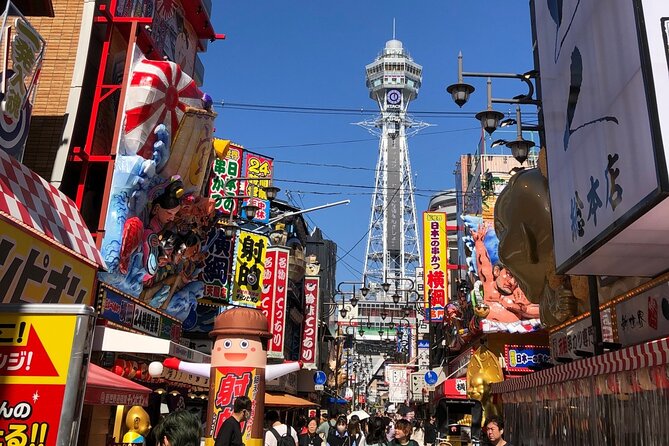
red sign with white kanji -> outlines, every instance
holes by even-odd
[[[264,379],[258,372],[257,368],[241,367],[217,367],[215,371],[214,381],[211,385],[213,391],[210,395],[210,406],[214,412],[211,422],[207,429],[206,436],[215,439],[224,421],[232,415],[234,402],[237,397],[246,396],[252,401],[251,417],[241,425],[243,442],[249,444],[253,423],[256,418],[256,408],[260,379]]]
[[[300,354],[300,359],[303,363],[304,369],[317,369],[316,363],[318,340],[319,301],[319,287],[320,277],[304,277],[305,312],[303,322],[302,338]]]
[[[272,318],[270,330],[272,337],[269,343],[268,353],[268,357],[284,359],[285,328],[286,322],[286,308],[288,281],[289,253],[289,249],[277,247],[271,249],[276,250],[275,274],[274,289],[274,298],[272,304]]]

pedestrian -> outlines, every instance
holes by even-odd
[[[508,442],[502,438],[504,433],[504,422],[502,418],[498,416],[490,416],[485,420],[484,427],[484,432],[490,445],[497,446],[513,446]]]
[[[265,419],[269,427],[265,435],[264,446],[290,446],[292,441],[292,445],[297,446],[298,442],[297,432],[294,429],[280,421],[279,413],[274,410],[270,410],[265,414]]]
[[[386,436],[386,424],[383,418],[377,416],[370,419],[368,423],[368,434],[366,438],[366,442],[367,446],[387,446],[388,442]]]
[[[413,430],[411,438],[417,442],[419,446],[423,446],[424,444],[424,431],[420,420],[414,420],[412,424]]]
[[[348,425],[347,420],[345,415],[340,415],[337,419],[335,427],[336,428],[331,430],[327,438],[326,446],[351,446],[348,431]]]
[[[424,441],[426,446],[432,446],[436,443],[437,434],[436,419],[434,415],[430,415],[430,416],[424,428]]]
[[[323,440],[317,432],[318,423],[316,418],[312,418],[307,421],[307,430],[305,434],[298,437],[298,446],[322,446]]]
[[[415,440],[411,439],[412,430],[412,425],[407,419],[401,419],[395,422],[395,438],[390,442],[390,446],[418,446]]]
[[[152,435],[154,436],[155,442],[158,446],[199,446],[201,435],[201,424],[199,419],[193,414],[185,410],[180,410],[167,414],[153,430]]]
[[[394,422],[392,418],[390,417],[384,417],[384,420],[386,428],[386,436],[387,442],[391,442],[395,437],[395,433]]]
[[[321,437],[324,441],[327,440],[331,430],[335,429],[337,418],[337,414],[333,411],[329,411],[329,419],[324,416],[321,417],[325,420],[318,426],[317,432]]]
[[[359,417],[354,415],[351,419],[348,424],[348,431],[350,442],[350,446],[366,446],[365,437],[364,433],[362,431],[359,419]]]
[[[244,422],[250,418],[252,407],[252,402],[247,396],[241,396],[236,398],[233,404],[233,414],[224,421],[215,439],[215,446],[244,446],[242,439],[242,434],[241,423]]]

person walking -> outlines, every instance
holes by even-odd
[[[502,438],[504,433],[504,422],[502,418],[498,416],[490,416],[485,421],[483,430],[487,438],[489,444],[493,446],[513,446],[508,442]]]
[[[305,434],[298,437],[298,446],[321,446],[323,442],[322,438],[317,434],[318,423],[316,418],[312,418],[307,421],[307,430]]]
[[[247,396],[241,396],[236,398],[233,404],[233,414],[224,421],[216,437],[215,446],[244,446],[242,439],[242,434],[241,423],[244,422],[250,418],[252,407],[252,402]]]
[[[320,435],[323,440],[327,440],[328,437],[331,431],[335,429],[336,425],[337,418],[337,414],[333,411],[329,412],[329,417],[324,419],[317,429],[317,433]]]
[[[370,419],[368,423],[368,434],[366,438],[366,442],[367,446],[387,446],[388,442],[386,436],[386,423],[382,417],[377,416]]]
[[[185,410],[178,410],[165,416],[154,429],[152,433],[154,437],[156,445],[163,446],[199,446],[201,434],[201,424],[199,419],[193,414]]]
[[[404,419],[400,419],[395,422],[395,438],[391,441],[389,446],[418,446],[415,440],[411,440],[412,430],[413,430],[412,425],[408,420]]]
[[[327,439],[326,446],[351,446],[348,430],[348,425],[347,420],[345,415],[340,415],[337,419],[335,429],[331,429]]]
[[[428,420],[425,424],[424,431],[424,442],[426,446],[432,446],[435,444],[437,436],[436,419],[434,415],[431,415]]]
[[[270,410],[265,414],[265,419],[268,424],[269,428],[265,434],[264,446],[288,446],[291,441],[294,446],[297,446],[298,442],[297,432],[294,429],[280,421],[279,413],[274,410]]]
[[[362,431],[360,422],[358,416],[352,416],[348,424],[348,431],[350,442],[350,446],[366,446],[365,437],[364,433]]]
[[[416,441],[419,446],[424,446],[424,430],[422,426],[422,424],[420,420],[413,420],[412,426],[413,430],[411,437],[412,439]],[[410,420],[406,420],[410,422],[412,421]]]

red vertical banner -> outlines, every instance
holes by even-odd
[[[320,277],[306,277],[304,279],[305,313],[303,324],[300,358],[305,369],[317,369],[316,359],[317,355],[318,335],[319,305],[319,287]]]
[[[267,249],[265,261],[265,270],[262,285],[261,302],[260,309],[266,317],[268,321],[268,331],[271,331],[273,324],[273,319],[274,313],[273,309],[275,297],[276,265],[277,250],[272,247]]]
[[[289,249],[281,247],[270,248],[276,253],[275,266],[274,296],[272,308],[272,319],[270,323],[270,332],[273,334],[268,347],[268,358],[284,358],[285,328],[286,320],[286,308],[288,281],[289,253]]]

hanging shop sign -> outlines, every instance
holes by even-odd
[[[46,42],[11,2],[6,2],[6,6],[3,14],[0,18],[0,48],[2,48],[2,64],[4,73],[0,88],[0,105],[2,116],[0,120],[0,148],[19,161],[23,158],[24,147],[28,135],[32,106],[46,46]]]
[[[90,343],[94,321],[94,310],[86,305],[38,305],[25,304],[6,306],[0,312],[0,387],[2,414],[0,418],[0,445],[29,444],[52,446],[76,443],[78,423],[81,415],[84,381],[85,359],[90,353]]]
[[[387,365],[385,369],[385,376],[388,387],[389,401],[392,403],[401,403],[406,401],[409,389],[408,374],[406,366],[402,365]]]
[[[588,316],[559,330],[550,333],[549,338],[550,351],[553,362],[557,362],[557,358],[581,359],[583,357],[575,354],[577,350],[594,353],[594,329]],[[600,316],[602,331],[602,338],[604,342],[614,342],[612,322],[612,312],[611,307],[600,311]]]
[[[318,341],[319,306],[320,278],[307,276],[304,279],[304,290],[305,302],[304,317],[302,327],[302,336],[300,352],[300,359],[303,363],[303,368],[308,369],[317,369]]]
[[[3,304],[12,303],[83,303],[91,305],[94,298],[93,288],[95,280],[96,267],[60,250],[52,243],[48,243],[41,237],[27,232],[0,218],[0,290],[0,300]]]
[[[507,345],[505,347],[505,354],[506,370],[512,372],[531,372],[533,367],[541,365],[550,362],[550,349],[544,346],[524,345]]]
[[[107,321],[119,326],[148,335],[170,340],[177,343],[181,341],[182,327],[178,320],[156,311],[146,304],[102,285],[100,293],[102,298],[100,309],[100,316]]]
[[[533,20],[537,41],[536,50],[539,64],[542,110],[544,118],[549,187],[557,272],[586,275],[655,276],[667,268],[663,254],[669,247],[669,241],[660,237],[649,252],[648,242],[649,230],[660,231],[667,229],[666,213],[669,184],[666,159],[669,146],[669,135],[664,124],[669,118],[669,102],[665,100],[669,86],[669,71],[667,67],[667,31],[662,21],[669,16],[669,3],[655,0],[640,0],[613,2],[603,11],[598,3],[567,0],[563,2],[535,2]],[[644,259],[630,265],[629,258]],[[616,67],[616,74],[611,77],[611,67]]]
[[[448,274],[447,265],[448,261],[447,220],[446,212],[424,212],[423,217],[424,257],[424,299],[428,322],[443,322],[445,305],[448,300],[447,294],[448,286]]]
[[[417,363],[420,369],[429,367],[430,363],[429,351],[430,349],[430,344],[429,340],[417,340]]]
[[[231,290],[232,282],[231,278],[232,274],[233,254],[235,243],[235,236],[230,237],[226,237],[222,229],[214,226],[209,233],[206,249],[207,255],[201,278],[204,283],[204,293],[202,303],[217,305],[225,305],[229,302]]]
[[[268,320],[272,337],[269,342],[268,349],[268,357],[283,359],[284,355],[283,351],[284,347],[285,336],[288,269],[289,254],[291,250],[281,247],[268,247],[265,263],[265,272],[263,280],[263,292],[261,300],[261,308]]]
[[[241,185],[242,181],[233,181],[233,179],[242,177],[242,163],[244,151],[241,147],[235,145],[226,140],[214,139],[213,144],[215,152],[225,153],[224,157],[215,159],[212,165],[212,174],[209,189],[210,196],[215,202],[215,208],[226,216],[236,217],[238,214],[239,200],[225,197],[233,197],[241,195]]]
[[[253,153],[247,152],[245,165],[246,169],[246,177],[251,179],[245,181],[245,195],[250,197],[244,204],[251,204],[257,206],[258,210],[253,220],[264,223],[268,223],[270,216],[270,204],[266,194],[263,188],[271,185],[271,180],[273,173],[273,159]],[[241,216],[245,217],[244,212]]]
[[[235,262],[234,268],[235,274],[231,300],[233,304],[258,308],[260,306],[264,272],[264,267],[268,242],[268,237],[244,231],[237,231],[237,238],[234,262]]]
[[[397,331],[397,353],[402,355],[406,355],[407,358],[411,358],[413,352],[412,345],[411,326],[400,326]]]
[[[669,283],[664,283],[627,300],[620,302],[615,306],[615,310],[618,342],[625,346],[637,344],[650,340],[658,339],[669,335]]]

